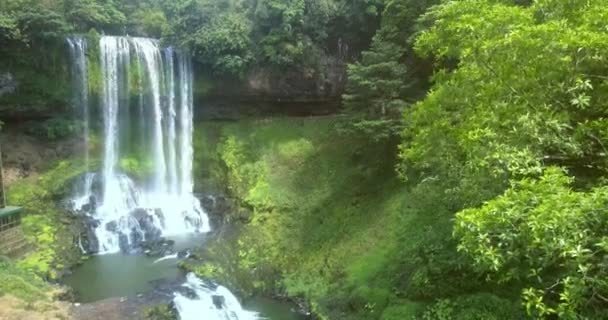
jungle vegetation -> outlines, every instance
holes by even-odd
[[[21,85],[16,93],[0,97],[2,114],[31,119],[59,118],[67,109],[68,86],[56,76],[65,74],[63,43],[66,34],[122,34],[150,36],[191,51],[197,63],[219,76],[241,77],[251,68],[263,65],[279,72],[289,68],[318,69],[321,55],[338,55],[337,42],[348,43],[352,52],[346,57],[348,81],[341,114],[325,119],[280,119],[200,124],[196,138],[197,178],[220,180],[227,192],[253,213],[247,217],[231,217],[243,224],[237,239],[209,246],[207,255],[233,249],[233,256],[222,264],[192,267],[196,272],[221,278],[237,277],[244,292],[279,292],[308,301],[320,319],[608,319],[608,65],[608,2],[604,0],[163,0],[5,0],[0,3],[0,70],[13,73]],[[40,261],[31,272],[48,273],[53,246],[44,243],[45,257],[15,265],[3,262],[0,273]]]

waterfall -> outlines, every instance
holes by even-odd
[[[147,242],[153,242],[163,236],[193,232],[209,232],[209,221],[193,191],[192,164],[193,106],[192,91],[193,75],[190,57],[186,54],[170,48],[162,49],[156,39],[107,36],[102,36],[99,43],[101,78],[100,112],[103,124],[102,133],[103,138],[102,165],[99,174],[89,173],[82,184],[87,189],[72,200],[74,208],[83,208],[86,204],[89,210],[83,210],[93,219],[94,241],[88,241],[90,253],[108,253],[131,250]],[[89,111],[86,55],[86,40],[74,37],[67,40],[72,61],[75,105],[81,106],[85,123],[86,157],[88,162]],[[97,192],[92,191],[94,185],[100,185]],[[135,170],[141,174],[136,175],[128,170]]]
[[[196,297],[187,297],[179,293],[175,293],[174,304],[179,314],[181,320],[198,320],[202,319],[209,320],[252,320],[261,319],[257,313],[249,311],[243,309],[236,297],[225,287],[208,284],[197,278],[193,273],[187,274],[187,280],[184,286],[196,293]]]
[[[89,157],[89,100],[88,77],[86,57],[87,43],[85,39],[81,37],[71,37],[66,39],[68,46],[69,55],[71,62],[72,90],[72,104],[75,110],[75,113],[82,119],[83,123],[84,153],[85,161],[88,169]]]
[[[191,60],[187,54],[171,48],[160,48],[157,39],[103,36],[99,43],[101,79],[100,110],[103,137],[102,164],[99,172],[88,172],[77,185],[82,189],[72,200],[72,207],[84,213],[89,230],[77,240],[82,252],[103,254],[121,251],[128,252],[168,235],[190,232],[209,232],[208,219],[193,191],[193,70]],[[181,319],[253,320],[260,319],[257,313],[244,310],[235,296],[225,287],[213,285],[189,274],[183,287],[189,290],[187,296],[175,291],[173,301]],[[78,107],[85,124],[86,160],[88,164],[89,111],[86,55],[87,45],[84,39],[75,37],[67,39],[72,63],[74,86],[74,105]],[[178,258],[178,253],[156,259],[155,263]],[[146,173],[138,176],[130,172],[132,164]]]

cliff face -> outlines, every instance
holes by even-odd
[[[69,158],[83,151],[83,143],[77,138],[71,138],[58,141],[46,141],[24,134],[24,126],[11,126],[2,129],[0,136],[0,142],[2,154],[4,183],[8,187],[14,182],[32,176],[36,176],[42,171],[47,169],[57,161],[63,159]]]
[[[328,54],[321,57],[315,67],[295,66],[283,69],[264,65],[255,66],[240,78],[229,78],[211,74],[201,66],[196,67],[195,76],[195,104],[197,117],[205,119],[237,119],[250,116],[283,115],[295,116],[324,115],[334,113],[338,110],[341,96],[344,91],[346,83],[346,56]],[[23,82],[13,73],[0,68],[0,120],[7,122],[43,121],[53,118],[72,118],[69,99],[70,95],[68,67],[64,65],[61,72],[43,76],[36,74],[41,79],[34,79],[30,82]],[[56,84],[59,89],[49,90],[37,87],[38,82]],[[96,96],[91,92],[91,110],[95,110]],[[54,97],[49,97],[49,92],[53,92]]]
[[[15,80],[13,75],[9,72],[5,72],[7,73],[0,73],[0,97],[1,97],[7,94],[13,93],[16,89],[18,85],[17,81]]]
[[[321,101],[334,100],[339,98],[344,89],[346,74],[345,64],[340,60],[333,57],[327,57],[322,60],[319,70],[298,68],[289,69],[282,72],[271,71],[267,68],[256,68],[251,71],[242,85],[241,93],[243,97],[273,100],[279,101],[283,100],[294,101]]]
[[[279,70],[264,66],[255,67],[240,79],[231,78],[217,78],[209,75],[205,76],[204,70],[199,71],[196,76],[199,85],[195,89],[195,105],[198,116],[204,119],[237,119],[250,116],[279,115],[297,116],[322,115],[334,113],[339,109],[341,96],[344,92],[346,81],[346,64],[343,59],[325,55],[321,60],[317,69],[310,68],[296,67],[283,70]]]

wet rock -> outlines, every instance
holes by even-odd
[[[119,236],[119,246],[122,252],[128,253],[129,252],[131,248],[129,243],[129,239],[127,235],[123,233],[120,233]]]
[[[222,309],[224,304],[225,304],[225,299],[223,296],[219,295],[212,295],[211,297],[213,303],[217,309]]]
[[[222,222],[225,215],[234,207],[234,203],[229,199],[223,196],[219,195],[206,195],[201,200],[201,205],[205,211],[212,221]]]
[[[99,221],[96,220],[90,217],[86,216],[82,221],[83,225],[79,240],[79,246],[88,254],[94,254],[99,252],[99,242],[95,232],[95,228],[99,225]]]
[[[140,248],[140,245],[144,239],[142,233],[136,228],[132,228],[131,231],[131,241],[130,246],[131,244],[131,249],[136,249]]]
[[[184,217],[184,222],[185,220],[186,224],[196,229],[199,229],[202,225],[202,220],[200,216],[198,214],[196,215],[191,214],[187,212],[182,212],[182,216]]]
[[[195,299],[199,299],[199,297],[195,290],[189,287],[181,286],[181,287],[177,289],[177,292],[181,294],[185,297],[192,300]]]
[[[155,241],[143,241],[139,244],[141,249],[147,256],[154,257],[161,257],[173,254],[175,253],[173,249],[174,241],[164,239],[160,239]]]
[[[177,257],[181,259],[187,258],[191,255],[191,251],[189,249],[185,249],[177,252]]]
[[[118,228],[117,221],[111,221],[105,225],[106,230],[110,232],[116,233],[118,230]]]
[[[252,214],[251,210],[241,207],[234,199],[221,195],[208,195],[201,198],[201,205],[207,214],[212,225],[213,229],[217,229],[226,223],[239,221],[246,222],[250,221]]]
[[[219,286],[218,284],[211,280],[207,278],[201,278],[199,277],[203,283],[203,285],[211,290],[216,290]]]
[[[7,72],[5,73],[0,73],[0,97],[6,94],[8,94],[12,93],[17,89],[18,83],[15,79],[11,73]]]
[[[214,196],[210,195],[208,196],[206,196],[201,199],[201,206],[208,212],[214,209],[215,207],[216,199]]]
[[[154,214],[159,220],[161,224],[161,226],[165,227],[165,218],[163,213],[162,210],[161,210],[157,208],[157,209],[154,210]]]
[[[159,241],[161,238],[162,231],[155,225],[153,216],[148,210],[139,208],[134,210],[130,214],[130,216],[135,219],[137,223],[139,228],[133,228],[132,236],[138,237],[134,235],[139,232],[143,233],[143,237],[146,241],[151,242]],[[138,246],[140,244],[138,242],[134,242],[134,246]],[[153,214],[157,214],[155,209]]]
[[[97,208],[97,201],[95,196],[91,195],[89,198],[88,203],[84,204],[80,210],[84,213],[87,214],[91,215],[94,214]]]

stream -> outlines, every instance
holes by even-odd
[[[147,304],[166,303],[182,299],[181,304],[196,312],[180,310],[180,319],[185,320],[193,319],[208,320],[223,318],[208,315],[202,316],[206,309],[216,309],[211,298],[205,304],[200,301],[185,298],[178,293],[173,292],[174,288],[198,280],[190,276],[185,275],[177,266],[180,259],[175,254],[161,258],[155,257],[149,257],[143,254],[128,255],[120,253],[100,255],[90,256],[88,260],[63,279],[63,283],[75,289],[77,304],[94,303],[105,299],[118,297],[129,299],[139,297],[143,302],[142,307]],[[303,320],[308,318],[297,311],[297,306],[287,302],[263,297],[254,297],[243,301],[242,306],[229,306],[230,310],[238,310],[235,317],[226,319],[244,320],[253,319],[286,320]],[[181,235],[169,238],[175,241],[174,248],[179,251],[205,242],[204,234]],[[224,296],[228,305],[230,299],[236,299],[226,288],[226,292],[217,292]]]

